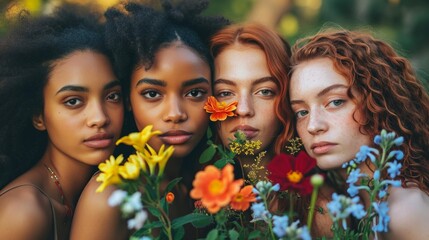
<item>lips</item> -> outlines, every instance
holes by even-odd
[[[247,139],[251,139],[258,135],[259,130],[250,126],[246,125],[240,125],[236,127],[230,132],[235,133],[236,131],[240,131],[242,132],[246,135]]]
[[[113,134],[103,133],[98,133],[84,140],[84,145],[86,145],[88,147],[96,149],[103,149],[112,146],[114,143],[113,138],[114,140],[114,136]]]
[[[191,139],[193,134],[186,131],[180,130],[171,130],[157,136],[166,144],[169,145],[180,145],[185,143]]]
[[[319,142],[311,145],[311,150],[316,154],[323,154],[327,153],[338,144],[334,143],[328,142]]]

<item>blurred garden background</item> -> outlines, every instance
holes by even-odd
[[[340,27],[350,29],[363,29],[371,32],[377,37],[389,42],[401,55],[410,59],[416,72],[429,91],[429,0],[423,0],[211,0],[210,7],[204,12],[210,15],[222,15],[235,22],[250,21],[259,22],[275,29],[292,44],[299,38],[317,33],[321,28],[334,27]],[[63,1],[83,3],[97,2],[103,9],[118,3],[118,0],[0,0],[0,9],[2,13],[0,20],[0,36],[6,31],[9,23],[20,9],[27,9],[34,15],[47,13]],[[160,0],[139,0],[155,5],[159,5]]]

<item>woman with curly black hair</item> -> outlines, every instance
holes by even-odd
[[[94,172],[94,166],[105,160],[113,151],[116,139],[120,136],[123,119],[123,103],[121,97],[121,86],[115,75],[104,44],[102,26],[99,22],[100,17],[87,6],[64,5],[51,14],[32,18],[22,12],[16,26],[12,26],[6,36],[0,40],[0,150],[1,177],[0,204],[0,239],[68,239],[74,208],[81,192]]]
[[[127,94],[134,127],[133,131],[141,130],[148,125],[154,125],[153,130],[160,130],[162,134],[151,138],[148,144],[156,150],[163,144],[173,146],[175,150],[167,165],[164,174],[166,182],[178,177],[183,177],[183,184],[172,191],[176,197],[170,208],[170,214],[172,218],[190,213],[193,207],[189,194],[189,186],[194,174],[194,165],[198,164],[198,153],[206,143],[202,140],[209,124],[208,115],[203,108],[207,98],[211,93],[212,71],[212,60],[208,46],[210,36],[229,22],[223,18],[205,17],[198,14],[208,6],[208,1],[182,1],[175,7],[168,1],[163,2],[163,12],[147,6],[134,3],[128,3],[108,9],[105,15],[107,19],[106,32],[107,43],[113,52],[115,66],[124,84],[124,90]],[[101,193],[94,193],[99,184],[94,177],[85,189],[79,202],[71,235],[72,239],[124,239],[130,237],[125,221],[121,220],[120,209],[108,206],[107,200],[115,189],[112,185]]]

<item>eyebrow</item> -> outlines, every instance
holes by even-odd
[[[164,87],[168,84],[165,81],[156,79],[146,78],[144,78],[140,80],[136,83],[136,87],[137,86],[144,83],[152,85],[160,86]]]
[[[139,80],[136,85],[137,86],[144,83],[163,87],[167,86],[167,85],[166,81],[155,79],[148,78],[144,78],[140,80]],[[201,83],[205,83],[209,84],[209,81],[205,78],[202,77],[198,78],[192,79],[185,81],[186,82],[182,83],[182,87],[186,87]]]
[[[323,96],[330,92],[330,91],[341,88],[348,88],[348,86],[341,84],[335,84],[328,87],[327,87],[319,92],[316,96],[318,98]],[[301,100],[291,100],[290,103],[291,105],[296,104],[302,103],[305,101]]]
[[[257,79],[255,79],[252,83],[252,85],[256,85],[261,83],[270,81],[274,81],[274,78],[270,76],[266,76],[268,77],[264,77]],[[229,85],[236,86],[236,85],[235,81],[226,79],[225,79],[220,78],[215,80],[214,84],[221,84],[221,83]]]
[[[89,90],[87,87],[72,85],[67,85],[63,87],[57,91],[55,95],[57,95],[62,92],[70,91],[77,92],[89,92]],[[114,87],[120,85],[120,83],[118,80],[114,80],[106,84],[103,88],[103,90],[106,90]]]
[[[210,84],[209,82],[206,78],[200,77],[201,78],[197,78],[185,81],[186,82],[182,83],[182,87],[186,87],[201,83],[205,83]]]

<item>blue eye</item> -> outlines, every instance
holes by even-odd
[[[308,113],[308,111],[306,110],[300,110],[302,111],[297,111],[295,114],[296,118],[298,119],[303,117],[307,115]]]
[[[268,89],[263,89],[259,91],[256,93],[264,96],[270,96],[274,95],[274,92],[272,90]]]
[[[336,107],[339,106],[340,106],[346,101],[341,99],[337,99],[335,100],[334,100],[330,102],[329,103],[330,106],[331,104]]]

